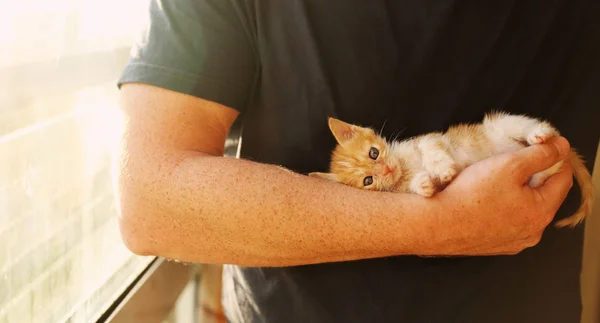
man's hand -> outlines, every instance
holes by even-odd
[[[528,186],[527,182],[532,175],[547,168],[566,158],[571,147],[565,138],[559,137],[546,144],[534,145],[512,153],[495,156],[477,163],[466,169],[443,191],[437,195],[437,199],[444,210],[448,210],[447,216],[441,221],[448,221],[449,230],[443,233],[448,249],[435,251],[450,255],[482,255],[515,254],[535,245],[539,242],[545,229],[552,220],[573,184],[572,172],[566,162],[561,172],[549,178],[545,184],[535,189]]]

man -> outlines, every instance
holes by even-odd
[[[589,160],[594,160],[599,137],[597,113],[600,102],[600,52],[599,3],[592,1],[464,1],[260,0],[152,0],[149,24],[119,82],[127,124],[121,155],[119,182],[122,236],[131,251],[187,261],[226,264],[224,275],[224,307],[230,322],[579,322],[580,312],[579,282],[583,227],[559,230],[547,224],[571,214],[578,205],[579,193],[568,167],[535,191],[524,184],[531,175],[563,159],[571,144]],[[425,199],[414,195],[370,192],[304,176],[311,171],[326,171],[334,140],[327,127],[328,115],[348,122],[382,128],[388,138],[401,131],[401,138],[442,129],[456,122],[475,122],[493,108],[545,118],[556,125],[566,138],[488,159],[469,168],[435,198]],[[240,160],[221,157],[227,132],[238,117],[244,123]]]

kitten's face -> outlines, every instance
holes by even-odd
[[[338,144],[332,154],[330,168],[330,173],[310,173],[309,176],[324,178],[362,189],[384,191],[392,191],[403,175],[403,169],[401,159],[393,158],[388,143],[371,129],[349,124],[333,118],[329,118],[329,127]]]

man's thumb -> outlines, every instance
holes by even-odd
[[[518,179],[524,183],[533,175],[550,167],[560,161],[565,159],[568,155],[570,150],[570,143],[563,137],[555,137],[542,144],[538,144],[526,147],[517,151],[512,154],[510,162],[513,163],[511,169],[515,170]]]

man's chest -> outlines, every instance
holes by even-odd
[[[339,117],[351,120],[370,122],[380,119],[382,115],[397,119],[409,119],[419,124],[420,116],[435,112],[441,113],[440,119],[451,119],[457,112],[470,114],[468,118],[479,118],[483,111],[504,106],[518,87],[537,56],[556,12],[550,8],[531,16],[538,8],[532,6],[519,8],[516,14],[511,3],[501,2],[494,5],[473,3],[456,5],[446,1],[304,1],[285,2],[265,1],[258,5],[256,32],[256,46],[261,68],[260,96],[264,105],[277,107],[293,105],[299,110],[321,107],[321,114],[336,113]]]

